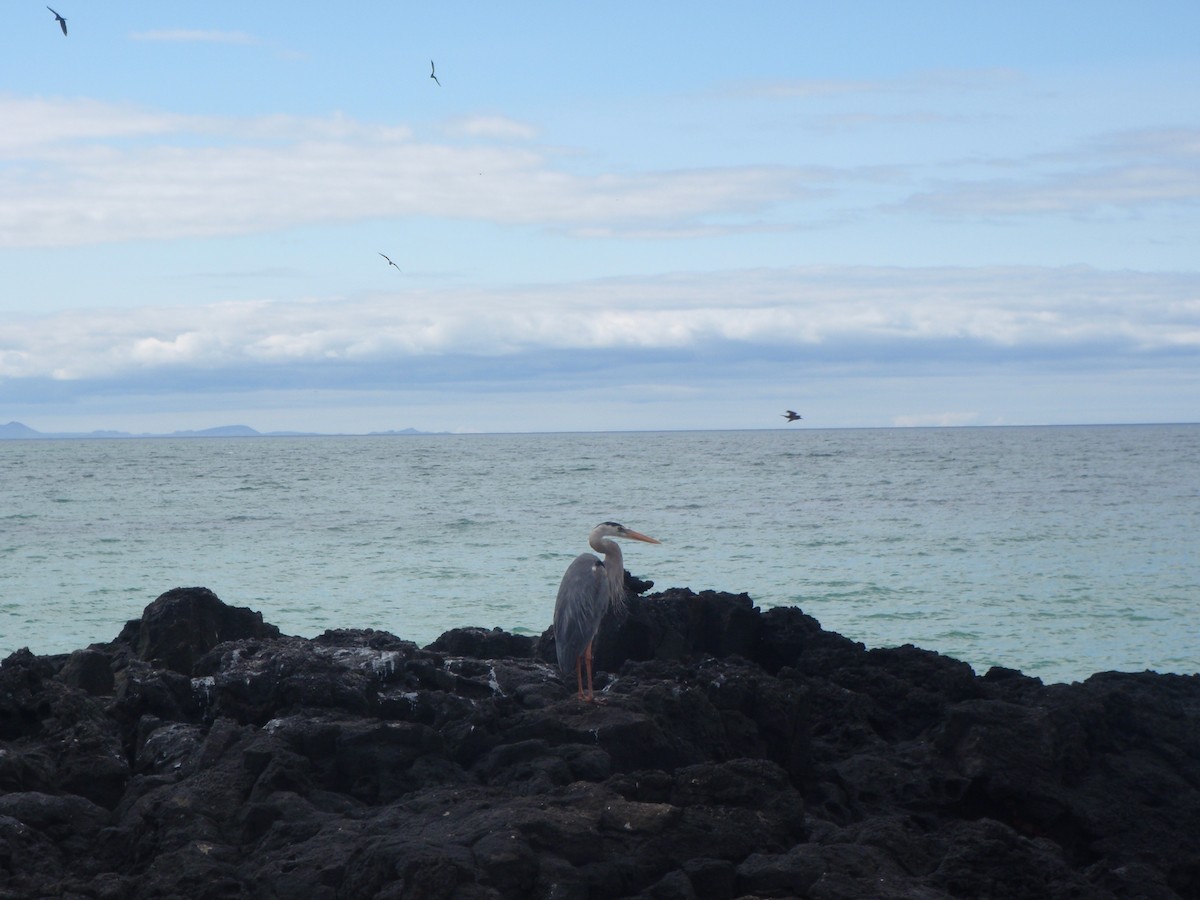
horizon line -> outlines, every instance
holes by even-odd
[[[464,436],[605,434],[739,432],[974,429],[1150,427],[1175,426],[1184,427],[1200,425],[1200,421],[1157,421],[1135,422],[956,424],[773,427],[753,428],[749,427],[647,428],[580,430],[471,431],[426,431],[412,427],[364,432],[325,432],[282,430],[261,431],[245,425],[226,425],[200,429],[184,429],[171,432],[128,432],[112,429],[98,429],[87,432],[42,432],[14,420],[0,426],[0,440],[110,440],[218,438],[304,438]],[[5,429],[20,428],[22,433],[7,434]]]

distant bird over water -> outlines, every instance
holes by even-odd
[[[436,72],[433,60],[431,60],[431,71],[430,78],[434,80],[440,88],[440,82],[437,77],[435,73]]]
[[[66,19],[48,6],[46,8],[52,12],[60,26],[64,37],[68,34]]]
[[[788,422],[792,422],[803,419],[801,415],[791,410],[787,410],[783,415],[787,420]]]
[[[390,266],[396,267],[398,272],[401,271],[397,265],[386,255],[379,251],[379,255],[385,259]]]

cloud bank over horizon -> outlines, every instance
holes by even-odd
[[[126,393],[243,396],[265,391],[299,396],[317,390],[380,395],[401,391],[470,400],[482,393],[553,394],[624,381],[663,399],[756,381],[767,368],[781,376],[781,399],[847,373],[880,380],[913,375],[949,384],[1019,369],[1102,379],[1115,367],[1166,373],[1187,369],[1200,351],[1200,274],[1102,272],[1089,268],[904,269],[881,267],[814,267],[620,279],[491,291],[396,292],[300,301],[258,301],[59,313],[0,324],[0,380],[11,402],[35,404],[50,398],[65,403]],[[947,413],[912,413],[874,424],[910,424]]]

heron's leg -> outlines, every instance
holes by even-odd
[[[587,695],[586,699],[589,701],[594,701],[593,679],[593,660],[592,643],[590,640],[585,650],[584,656],[587,672]]]
[[[583,656],[581,653],[576,660],[577,686],[577,695],[580,700],[584,700],[583,683],[583,675],[582,670],[583,660]]]

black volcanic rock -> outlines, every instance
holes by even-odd
[[[144,660],[157,663],[184,675],[189,675],[196,659],[220,643],[244,638],[279,637],[279,629],[263,622],[262,614],[249,609],[227,606],[212,592],[204,587],[174,588],[161,595],[145,609],[140,621],[129,623],[122,635],[134,641],[137,655]]]
[[[962,662],[910,646],[868,651],[791,607],[758,611],[748,596],[677,589],[630,599],[627,616],[605,620],[596,648],[602,704],[576,702],[573,677],[556,670],[551,632],[535,639],[484,629],[454,629],[425,649],[379,630],[337,630],[310,640],[282,635],[256,612],[228,607],[203,588],[170,590],[111,642],[54,658],[18,651],[0,666],[0,897],[101,898],[736,898],[1200,898],[1200,677],[1105,673],[1079,684],[1050,686],[1003,668],[978,677]]]

